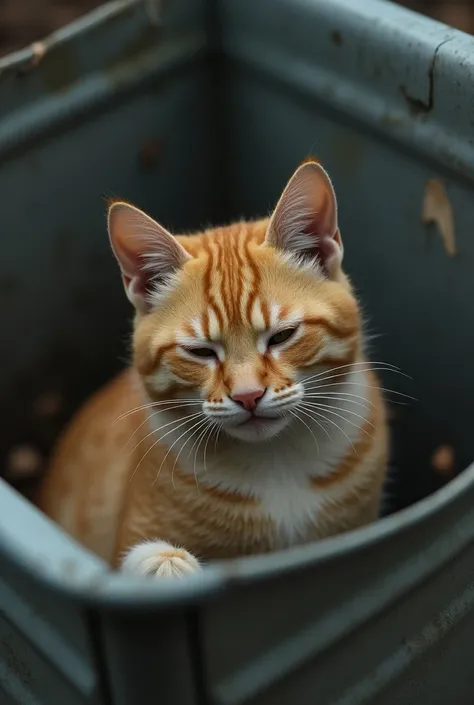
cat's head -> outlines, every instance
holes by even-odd
[[[135,307],[134,362],[151,401],[185,398],[180,413],[185,417],[199,411],[233,437],[249,441],[264,440],[276,435],[304,409],[305,379],[326,368],[352,363],[360,349],[360,324],[357,304],[341,267],[343,249],[337,221],[336,198],[329,177],[320,165],[312,161],[299,167],[287,185],[270,219],[242,222],[195,235],[175,237],[141,211],[123,202],[114,203],[109,210],[109,230],[112,247],[119,262],[127,296]]]

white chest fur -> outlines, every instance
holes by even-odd
[[[223,490],[247,494],[259,500],[262,513],[275,522],[283,545],[301,542],[311,528],[317,526],[321,509],[328,499],[335,499],[346,490],[344,483],[338,483],[336,488],[318,491],[310,487],[310,478],[325,476],[334,471],[359,437],[370,410],[368,381],[364,372],[351,372],[337,388],[338,397],[331,405],[332,413],[314,408],[318,415],[311,418],[311,407],[305,407],[307,416],[299,411],[301,423],[296,419],[276,438],[260,443],[246,443],[231,439],[219,444],[216,453],[211,439],[205,457],[202,443],[196,457],[186,449],[192,447],[195,439],[185,435],[173,446],[173,455],[179,452],[185,439],[188,443],[179,456],[180,470],[197,476],[199,482],[216,486]],[[164,441],[171,446],[182,433],[181,430],[169,433]],[[159,425],[167,423],[166,412],[160,415]]]

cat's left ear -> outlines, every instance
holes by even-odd
[[[108,214],[108,227],[111,246],[120,266],[125,289],[129,299],[138,311],[146,314],[150,308],[150,294],[155,287],[167,281],[170,275],[182,267],[191,257],[171,233],[139,209],[125,202],[115,202],[110,206]]]
[[[343,247],[337,220],[337,201],[331,181],[325,170],[317,162],[307,162],[298,168],[286,186],[271,217],[266,237],[266,243],[281,250],[315,262],[326,277],[334,278],[341,266],[343,255]]]

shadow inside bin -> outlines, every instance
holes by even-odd
[[[442,436],[442,432],[435,429],[423,437],[416,419],[416,401],[412,404],[401,406],[388,405],[388,412],[391,442],[391,449],[380,516],[383,517],[405,508],[430,495],[444,486],[470,464],[470,460],[461,458],[456,452],[455,446]]]

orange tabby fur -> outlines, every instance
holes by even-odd
[[[264,552],[331,535],[369,523],[377,517],[387,458],[385,411],[377,381],[364,359],[359,310],[349,282],[341,268],[342,252],[335,198],[329,178],[320,165],[310,161],[297,169],[270,219],[239,223],[176,239],[138,210],[121,202],[110,207],[109,226],[112,246],[119,261],[127,294],[136,307],[133,366],[105,387],[82,408],[59,443],[38,497],[39,506],[76,538],[112,564],[139,575],[177,576],[200,569],[200,561]]]

